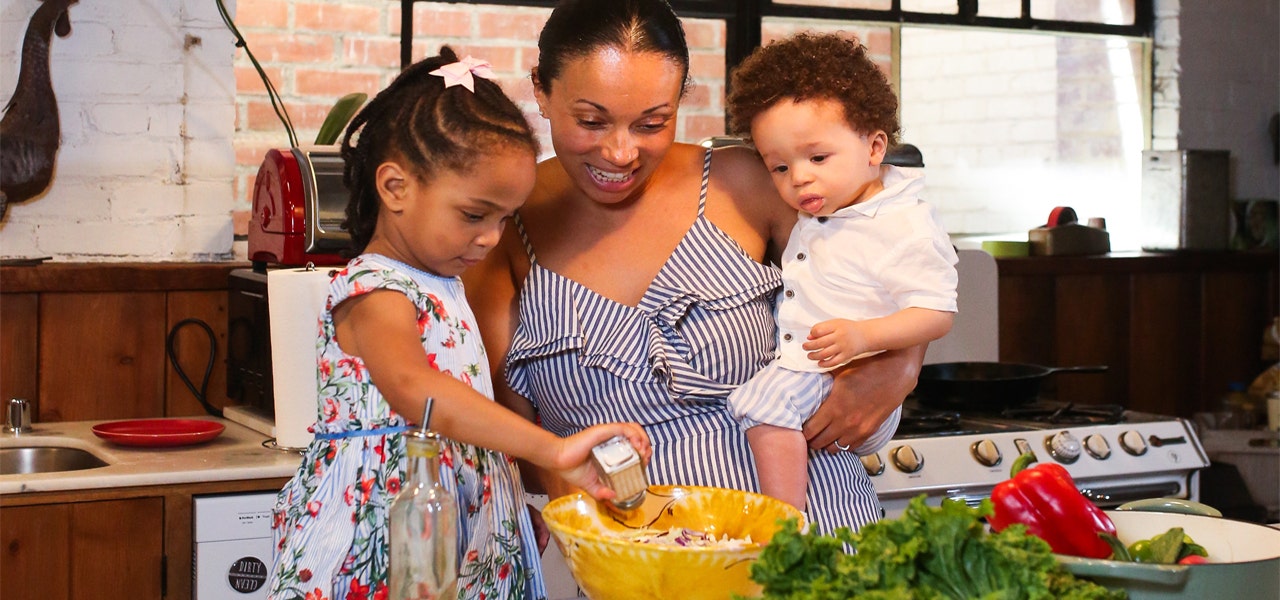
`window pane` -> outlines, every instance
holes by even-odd
[[[954,15],[958,13],[959,0],[902,0],[901,5],[902,10],[912,12],[946,14]],[[986,2],[980,2],[981,5]]]
[[[774,4],[795,5],[826,7],[844,8],[853,9],[864,9],[887,10],[891,9],[892,4],[891,0],[774,0]]]
[[[1073,206],[1083,221],[1093,216],[1106,218],[1114,249],[1137,249],[1136,239],[1141,153],[1146,144],[1144,47],[1137,41],[1035,34],[903,27],[901,47],[901,74],[903,139],[921,148],[926,166],[928,197],[950,233],[1020,233],[1043,224],[1054,206]]]
[[[1021,18],[1021,0],[980,0],[978,6],[978,15],[983,17],[1004,18]]]
[[[1134,25],[1134,0],[1033,0],[1031,6],[1031,16],[1036,19],[1101,23],[1115,25]]]
[[[835,21],[821,21],[765,17],[762,23],[762,44],[804,31],[827,33],[829,32],[840,33],[855,37],[867,47],[872,56],[887,74],[891,72],[892,58],[892,26],[870,23],[855,23]]]

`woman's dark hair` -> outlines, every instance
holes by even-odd
[[[681,22],[666,0],[563,0],[557,3],[540,34],[538,42],[539,54],[537,68],[537,78],[543,88],[549,92],[552,84],[561,74],[566,62],[589,55],[600,48],[613,47],[628,51],[658,53],[679,65],[682,70],[682,96],[689,86],[689,51]]]
[[[460,84],[446,89],[444,78],[429,72],[459,60],[452,48],[443,46],[439,55],[415,63],[403,71],[356,115],[347,128],[341,146],[341,155],[344,161],[344,184],[351,193],[343,226],[351,235],[351,255],[362,253],[373,235],[381,205],[375,179],[377,167],[388,160],[396,160],[424,181],[428,181],[441,170],[466,171],[476,159],[501,147],[521,147],[536,156],[538,145],[531,128],[520,109],[504,94],[498,84],[478,76],[474,76],[474,93]]]
[[[752,121],[761,113],[781,101],[832,100],[842,105],[845,119],[852,130],[867,133],[882,129],[887,135],[890,148],[898,145],[900,132],[897,97],[884,74],[869,57],[866,48],[855,39],[835,34],[801,33],[758,49],[745,59],[734,71],[731,78],[731,91],[726,102],[733,135],[749,136]]]

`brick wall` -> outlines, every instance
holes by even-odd
[[[334,100],[349,92],[364,92],[372,96],[392,79],[399,70],[400,3],[387,0],[344,0],[340,2],[288,0],[239,0],[236,23],[286,103],[302,143],[311,141]],[[447,43],[461,56],[472,55],[490,61],[501,86],[522,108],[539,133],[545,153],[551,149],[546,121],[539,117],[528,75],[537,59],[536,41],[549,9],[420,2],[414,5],[413,58],[417,60],[436,53]],[[268,101],[266,91],[248,59],[241,52],[235,65],[237,91],[235,143],[236,163],[234,223],[237,235],[245,233],[249,215],[252,181],[266,149],[287,145],[287,137]],[[695,84],[682,104],[677,137],[690,142],[723,133],[724,26],[721,22],[691,19],[685,21],[686,33],[691,49],[691,73]],[[237,255],[245,254],[238,243]]]

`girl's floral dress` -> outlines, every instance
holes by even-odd
[[[404,443],[399,432],[406,430],[406,420],[392,410],[372,382],[360,358],[343,354],[337,343],[331,309],[345,300],[374,290],[392,290],[406,295],[417,307],[422,344],[435,368],[467,383],[489,399],[493,394],[487,360],[459,279],[439,277],[379,255],[365,254],[353,260],[333,278],[317,341],[319,400],[317,420],[310,430],[317,435],[306,450],[297,473],[280,492],[274,511],[273,532],[276,552],[268,588],[271,599],[340,600],[384,599],[388,594],[388,509],[406,474]],[[449,441],[443,454],[441,480],[455,493],[459,504],[459,599],[545,599],[536,543],[516,465],[511,459],[497,452]]]

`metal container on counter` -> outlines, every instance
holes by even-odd
[[[1153,150],[1143,152],[1142,163],[1140,215],[1141,220],[1140,243],[1144,250],[1164,251],[1185,249],[1202,250],[1220,250],[1228,247],[1230,203],[1228,187],[1230,154],[1225,150]]]

